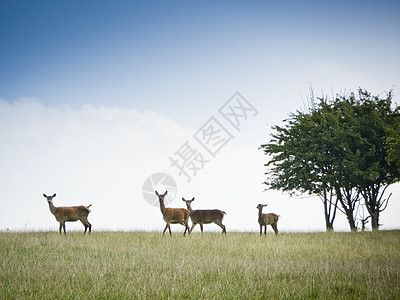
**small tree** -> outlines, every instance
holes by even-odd
[[[285,126],[278,126],[272,127],[275,131],[270,142],[260,146],[271,159],[266,165],[268,178],[265,183],[269,188],[283,190],[292,193],[299,192],[319,195],[323,202],[327,230],[332,230],[337,208],[344,213],[348,220],[351,230],[357,230],[354,212],[361,195],[371,216],[372,227],[378,230],[379,222],[379,213],[385,209],[390,197],[384,198],[384,192],[389,185],[399,180],[399,168],[394,168],[395,163],[388,163],[386,141],[388,137],[388,132],[398,124],[398,110],[391,110],[391,93],[384,99],[373,97],[361,88],[356,96],[353,92],[350,96],[337,96],[333,101],[329,101],[325,98],[319,98],[319,103],[312,102],[308,113],[298,112],[285,121]]]
[[[400,170],[395,163],[391,162],[388,153],[389,146],[387,141],[390,139],[389,133],[399,126],[399,112],[398,108],[393,109],[392,96],[390,91],[384,99],[377,96],[373,96],[366,91],[359,89],[357,99],[353,94],[351,98],[354,103],[354,110],[355,116],[353,126],[357,136],[358,143],[351,145],[353,153],[357,154],[356,166],[357,171],[353,173],[356,186],[364,199],[365,205],[371,217],[372,230],[378,230],[380,213],[387,207],[391,194],[385,198],[385,192],[390,185],[400,180]]]
[[[393,118],[393,127],[391,127],[387,128],[387,132],[388,136],[387,141],[387,149],[388,155],[387,160],[389,164],[394,164],[400,171],[400,121],[399,112],[400,108],[399,107],[396,109],[396,113]]]
[[[287,191],[291,194],[298,192],[318,195],[322,201],[324,208],[325,221],[327,231],[333,230],[333,225],[336,215],[338,199],[335,196],[335,187],[332,183],[331,179],[335,171],[335,165],[330,155],[335,143],[331,126],[332,116],[320,110],[314,110],[310,113],[305,113],[299,112],[292,114],[288,120],[285,120],[286,126],[284,127],[277,126],[273,127],[276,132],[270,142],[261,146],[265,153],[271,156],[271,160],[265,165],[270,168],[267,173],[268,179],[265,183],[269,188]]]

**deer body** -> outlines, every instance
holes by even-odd
[[[89,228],[89,235],[91,231],[91,224],[88,222],[87,218],[90,212],[90,206],[92,205],[84,206],[60,207],[55,207],[52,200],[57,195],[49,196],[42,194],[47,199],[51,213],[55,216],[56,220],[60,223],[59,231],[60,235],[63,228],[65,236],[66,234],[65,222],[69,221],[71,222],[80,220],[85,227],[84,235],[86,232]]]
[[[189,211],[191,220],[192,222],[192,226],[189,232],[191,233],[194,228],[197,224],[199,224],[201,229],[201,233],[203,233],[203,224],[207,224],[214,223],[220,227],[221,227],[223,233],[227,234],[226,233],[226,228],[222,223],[223,218],[226,213],[223,211],[217,209],[207,210],[192,210],[191,206],[191,202],[193,202],[194,198],[191,200],[185,200],[183,197],[182,199],[186,204]]]
[[[172,235],[170,227],[170,224],[180,224],[184,226],[185,226],[184,236],[188,231],[190,235],[188,222],[189,218],[189,212],[187,209],[181,208],[166,208],[164,204],[164,198],[167,194],[167,190],[163,195],[160,195],[156,190],[155,192],[159,199],[160,205],[160,209],[163,216],[163,218],[166,223],[166,225],[163,231],[163,236],[168,227],[168,229],[171,236]]]
[[[277,224],[280,216],[273,213],[265,214],[262,213],[263,207],[267,206],[267,204],[263,205],[264,204],[260,204],[256,207],[259,211],[259,215],[258,220],[260,227],[260,237],[262,234],[262,230],[264,226],[265,230],[264,228],[264,233],[266,236],[267,226],[267,225],[271,225],[271,226],[277,236],[278,232]]]

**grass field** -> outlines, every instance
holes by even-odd
[[[179,299],[311,299],[400,299],[400,231],[391,231],[351,233],[284,233],[276,237],[271,234],[260,238],[257,233],[228,233],[225,237],[218,233],[193,234],[185,237],[175,231],[175,235],[162,237],[160,232],[93,232],[91,236],[85,236],[80,232],[70,232],[67,237],[60,237],[56,232],[0,233],[0,299],[158,299],[162,298]]]

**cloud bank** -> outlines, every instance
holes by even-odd
[[[0,228],[53,228],[55,224],[42,193],[56,193],[55,205],[93,204],[92,216],[94,225],[101,222],[103,228],[114,228],[146,227],[145,218],[134,206],[139,200],[141,184],[147,174],[159,168],[164,169],[167,162],[163,154],[173,151],[174,141],[182,139],[190,131],[166,117],[151,111],[143,112],[112,107],[85,105],[78,109],[67,107],[51,107],[45,106],[35,99],[21,99],[11,103],[0,99],[0,134],[2,142],[0,148],[1,165],[0,178],[3,195]]]
[[[196,198],[192,208],[217,208],[227,212],[224,222],[228,231],[237,230],[258,231],[256,204],[269,203],[267,210],[281,214],[280,230],[291,231],[324,230],[322,206],[316,198],[291,198],[278,192],[263,191],[265,156],[257,148],[266,135],[262,127],[259,135],[253,133],[257,130],[250,125],[232,139],[198,174],[190,183],[172,167],[169,159],[185,141],[191,140],[198,128],[188,128],[165,116],[153,111],[141,111],[117,107],[85,105],[79,108],[46,106],[37,99],[23,98],[12,102],[0,98],[0,162],[0,181],[1,191],[0,230],[58,230],[58,224],[49,209],[43,193],[49,194],[58,193],[54,201],[55,206],[93,205],[89,218],[94,230],[162,230],[165,225],[158,207],[150,205],[141,194],[145,178],[156,172],[165,172],[173,176],[178,185],[177,196],[171,207],[185,207],[180,198]],[[389,229],[399,225],[395,213],[396,208],[392,206],[383,214],[382,221]],[[348,230],[346,221],[343,216],[339,216],[335,229]],[[83,230],[83,226],[76,222],[67,224],[67,230]],[[208,225],[206,231],[219,231],[218,226]],[[175,225],[172,232],[183,232],[183,226]],[[392,200],[396,206],[399,201]]]

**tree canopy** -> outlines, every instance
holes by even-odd
[[[386,208],[390,195],[385,198],[384,193],[389,185],[400,180],[400,174],[399,147],[400,143],[399,128],[399,108],[394,106],[392,102],[392,92],[387,93],[385,97],[373,96],[365,90],[359,89],[357,93],[344,96],[337,95],[332,101],[325,97],[310,100],[310,106],[305,112],[301,111],[292,114],[285,120],[283,126],[274,126],[271,140],[266,144],[260,146],[271,159],[266,163],[267,169],[267,179],[265,183],[268,188],[286,191],[292,194],[299,193],[306,193],[319,195],[324,204],[324,210],[327,230],[332,229],[337,208],[347,216],[351,230],[356,230],[355,217],[354,212],[361,195],[371,217],[373,230],[379,228],[379,213]]]

